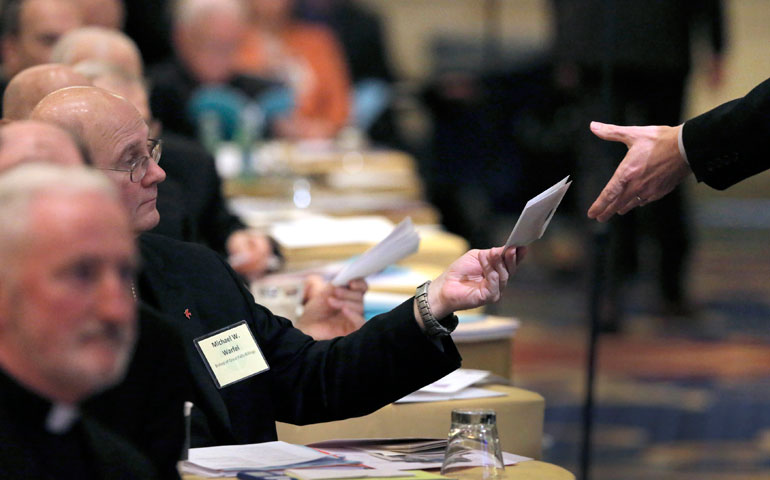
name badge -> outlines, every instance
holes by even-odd
[[[222,388],[270,369],[256,341],[245,320],[243,321],[198,338],[194,339],[195,345],[202,357],[217,387]]]

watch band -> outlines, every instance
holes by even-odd
[[[416,289],[415,298],[419,312],[425,328],[425,334],[429,337],[441,337],[450,335],[457,325],[459,320],[455,315],[451,315],[443,319],[443,323],[436,319],[432,313],[428,301],[428,291],[431,281],[427,281]]]

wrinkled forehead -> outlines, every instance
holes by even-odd
[[[123,157],[128,154],[136,156],[145,153],[148,135],[148,127],[137,111],[136,114],[122,122],[117,116],[111,117],[106,121],[92,127],[87,124],[86,129],[93,128],[95,135],[90,142],[93,146],[94,162],[97,166],[114,166]]]

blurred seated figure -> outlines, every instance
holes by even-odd
[[[179,0],[173,13],[173,44],[177,57],[173,60],[159,64],[149,72],[151,87],[150,104],[155,117],[161,121],[165,129],[190,138],[204,139],[208,134],[205,130],[204,119],[197,116],[198,111],[191,101],[206,103],[220,114],[220,121],[229,123],[231,131],[227,132],[231,137],[240,119],[239,115],[246,102],[250,101],[263,92],[269,83],[261,79],[237,73],[235,66],[235,56],[245,28],[241,6],[239,0]]]
[[[167,319],[140,302],[138,310],[138,335],[130,364],[120,383],[96,394],[80,405],[80,410],[127,440],[151,461],[164,479],[179,479],[176,467],[185,440],[183,412],[184,400],[190,400],[189,373],[184,362],[184,347],[180,335]],[[23,163],[42,162],[65,166],[91,165],[91,157],[80,137],[51,123],[28,120],[17,120],[0,125],[0,172]]]
[[[403,148],[401,139],[398,133],[392,109],[394,75],[388,58],[385,32],[379,16],[359,2],[348,0],[297,0],[297,9],[299,17],[311,22],[319,22],[331,28],[342,46],[353,86],[353,92],[351,108],[351,123],[376,142]]]
[[[141,77],[143,73],[143,63],[139,51],[134,42],[120,31],[96,26],[89,26],[75,29],[62,36],[56,43],[51,53],[50,62],[74,65],[85,60],[96,60],[107,63],[111,63],[132,74]]]
[[[294,0],[247,0],[249,25],[238,49],[237,65],[241,72],[251,73],[280,82],[291,90],[294,100],[294,108],[272,124],[273,132],[276,136],[293,139],[333,138],[349,122],[351,90],[348,69],[341,49],[332,31],[325,27],[300,21],[293,16]]]
[[[75,137],[65,130],[52,124],[24,120],[11,122],[0,126],[0,172],[20,164],[33,161],[40,162],[55,162],[61,165],[80,165],[89,161],[84,149],[80,147]]]
[[[131,294],[131,286],[137,265],[137,254],[128,216],[113,185],[102,175],[77,166],[66,167],[40,164],[16,166],[0,177],[0,218],[4,227],[0,235],[0,443],[0,462],[4,478],[160,479],[150,462],[127,442],[88,416],[80,413],[79,406],[87,398],[119,382],[126,373],[137,337],[136,307]],[[91,274],[86,281],[82,274],[85,270]]]
[[[80,11],[68,0],[9,0],[2,3],[2,35],[0,39],[2,50],[2,77],[0,81],[0,93],[12,77],[25,68],[49,62],[52,47],[61,35],[81,25]]]
[[[89,86],[91,82],[68,66],[54,63],[34,66],[21,71],[10,80],[3,95],[3,118],[10,120],[20,120],[28,118],[29,114],[40,99],[49,93],[58,89],[71,86]]]

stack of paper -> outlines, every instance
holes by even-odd
[[[283,470],[289,468],[324,466],[356,464],[339,457],[320,452],[312,448],[278,441],[255,444],[219,446],[214,447],[194,448],[189,450],[188,460],[182,462],[182,470],[187,473],[209,476],[234,476],[237,472],[252,470]]]
[[[313,443],[312,446],[336,455],[343,456],[348,460],[357,462],[370,468],[389,470],[397,469],[410,471],[420,469],[440,468],[442,464],[443,454],[430,459],[420,459],[418,455],[409,459],[399,458],[395,455],[387,456],[373,454],[391,451],[395,448],[407,448],[411,445],[425,444],[429,445],[433,443],[437,445],[447,440],[443,439],[406,438],[408,439],[353,439],[335,440]],[[512,465],[524,460],[532,460],[530,458],[503,452],[503,460],[506,465]]]
[[[407,217],[384,239],[376,245],[368,250],[346,266],[333,278],[331,283],[336,286],[341,286],[356,278],[363,278],[405,258],[418,250],[420,239],[412,223],[411,218]]]
[[[562,199],[571,183],[567,181],[569,177],[569,175],[559,182],[535,197],[528,201],[509,237],[506,243],[506,247],[527,245],[542,237],[549,223]]]

